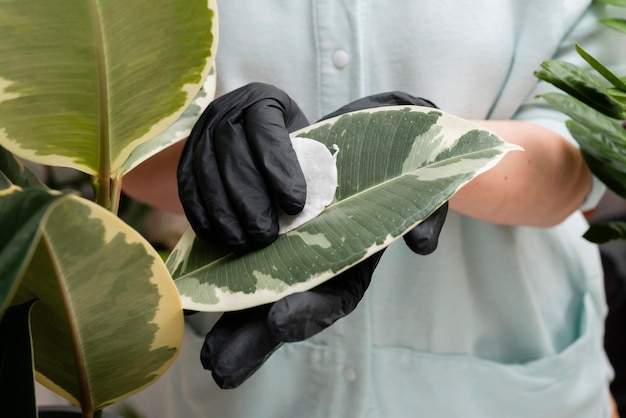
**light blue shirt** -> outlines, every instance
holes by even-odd
[[[150,417],[307,417],[462,417],[466,418],[609,417],[608,384],[612,374],[602,347],[603,321],[606,313],[601,266],[597,248],[580,237],[588,227],[579,211],[555,228],[505,227],[482,222],[450,212],[435,253],[426,257],[414,255],[401,240],[388,247],[365,297],[355,312],[306,342],[283,345],[258,372],[237,390],[219,390],[199,363],[199,350],[208,327],[199,314],[188,321],[183,352],[165,377],[131,400]],[[442,110],[469,119],[522,119],[548,126],[567,136],[563,116],[533,97],[544,88],[533,75],[542,61],[555,56],[577,63],[573,42],[579,42],[603,62],[611,62],[616,53],[600,48],[602,37],[596,34],[598,15],[586,13],[590,0],[551,1],[547,0],[402,1],[348,0],[224,0],[219,2],[220,35],[217,68],[219,94],[253,81],[264,81],[284,89],[297,101],[311,121],[361,96],[397,89],[432,100]],[[586,205],[595,205],[604,188],[596,182]]]

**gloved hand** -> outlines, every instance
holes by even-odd
[[[306,183],[290,141],[288,132],[307,126],[308,122],[296,103],[284,92],[271,85],[252,83],[214,100],[203,113],[193,128],[182,153],[177,172],[179,196],[186,215],[196,235],[203,239],[219,239],[224,242],[238,255],[269,245],[277,237],[279,228],[277,206],[290,216],[299,213],[304,206],[306,195]]]
[[[268,244],[275,238],[273,226],[266,230],[272,232],[264,235],[267,239],[245,244],[245,226],[235,223],[228,224],[212,217],[206,221],[212,205],[203,205],[202,196],[192,189],[205,182],[219,182],[219,176],[205,167],[193,168],[194,163],[203,164],[207,158],[193,154],[207,151],[215,161],[212,171],[223,157],[240,159],[238,152],[280,156],[279,160],[290,168],[290,173],[298,172],[296,156],[283,145],[288,144],[285,130],[301,128],[306,123],[297,106],[285,93],[270,86],[259,84],[252,84],[216,100],[204,113],[193,130],[179,166],[179,177],[181,200],[191,222],[196,222],[195,230],[209,236],[211,231],[217,229],[222,237],[244,237],[227,242],[232,246],[234,241],[240,252]],[[221,388],[233,388],[238,386],[254,373],[283,343],[303,340],[314,335],[354,310],[368,287],[374,270],[384,251],[381,251],[332,279],[310,290],[289,295],[274,303],[242,311],[225,313],[206,336],[200,358],[205,369],[211,370],[215,381]],[[447,212],[447,203],[405,236],[406,244],[416,253],[426,255],[435,250]],[[400,104],[409,104],[435,107],[432,103],[400,92],[392,92],[367,97],[356,101],[323,118],[328,118],[359,109]],[[229,154],[225,150],[215,151],[208,145],[200,145],[206,142],[225,142],[225,138],[215,138],[218,134],[233,137],[239,142],[246,143],[245,136],[257,136],[255,129],[259,129],[266,136],[277,135],[277,139],[266,138],[261,141],[247,139],[255,144],[248,149],[241,147]],[[288,196],[294,189],[283,188],[288,181],[277,184],[270,177],[267,183],[255,180],[254,184],[261,184],[266,196],[263,201],[272,200],[271,194],[287,196],[284,200],[301,202],[299,197],[289,200]],[[271,104],[269,109],[262,105],[260,110],[249,111],[251,101],[257,103],[265,101]],[[297,181],[296,193],[302,192],[301,183]],[[231,225],[235,225],[236,234],[227,230]],[[254,161],[254,157],[245,156],[245,160]],[[185,193],[196,193],[190,199]],[[237,195],[233,195],[233,201],[238,202]],[[246,120],[253,116],[252,124]],[[268,149],[260,149],[267,143]],[[263,166],[256,172],[264,172]],[[272,158],[260,160],[271,162]]]

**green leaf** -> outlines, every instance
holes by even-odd
[[[607,90],[609,94],[621,103],[623,103],[626,107],[626,91],[621,90],[614,88],[610,88]]]
[[[4,193],[9,189],[13,187],[15,187],[8,177],[0,170],[0,194]]]
[[[622,239],[626,239],[626,222],[607,222],[605,223],[593,224],[584,235],[584,238],[596,244],[602,244],[613,240]]]
[[[626,134],[622,134],[621,138],[604,134],[580,123],[573,120],[565,122],[572,135],[580,145],[581,152],[587,165],[594,175],[601,181],[611,190],[621,197],[626,198]]]
[[[269,247],[238,257],[228,253],[220,243],[205,243],[195,238],[193,232],[187,231],[167,261],[186,308],[207,311],[237,310],[274,301],[290,293],[311,288],[332,277],[387,246],[418,224],[446,201],[461,187],[476,176],[496,164],[508,151],[519,148],[506,143],[478,126],[432,108],[398,106],[351,113],[313,125],[293,134],[320,141],[330,149],[336,144],[339,148],[337,162],[339,186],[333,203],[314,219],[281,236]]]
[[[27,267],[20,270],[19,286],[11,302],[14,306],[33,299],[38,300],[30,313],[37,379],[47,387],[88,411],[97,410],[138,391],[155,381],[173,362],[182,341],[182,311],[177,291],[163,262],[155,250],[135,231],[114,215],[92,202],[73,195],[62,195],[53,202],[42,206],[46,213],[40,218],[39,231],[31,245],[34,249],[25,263]],[[28,189],[6,196],[2,203],[13,197],[29,202],[46,191],[40,189]],[[12,205],[0,218],[5,223],[19,215],[20,206]]]
[[[615,138],[615,145],[620,147],[620,143],[626,143],[626,132],[623,128],[620,123],[600,112],[590,107],[573,97],[559,93],[547,93],[540,96],[554,108],[559,111],[570,117],[581,124],[610,138]]]
[[[590,72],[575,65],[567,62],[552,60],[548,60],[541,64],[542,69],[535,72],[536,76],[541,79],[552,84],[566,93],[599,111],[611,117],[618,119],[626,119],[626,114],[624,111],[624,107],[619,101],[614,99],[608,92],[603,79]]]
[[[0,320],[0,333],[3,337],[0,341],[0,384],[0,403],[2,407],[3,416],[12,417],[37,417],[37,410],[35,396],[35,384],[29,322],[29,314],[33,301],[10,308]]]
[[[34,251],[40,234],[40,225],[48,207],[63,195],[59,194],[52,194],[42,189],[31,189],[21,192],[15,189],[10,193],[0,196],[0,242],[0,317],[11,302]]]
[[[163,132],[152,139],[138,146],[131,154],[120,170],[122,176],[147,159],[173,144],[188,137],[192,128],[198,119],[215,95],[216,81],[216,74],[213,68],[203,86],[196,96],[193,101],[185,110],[178,120]]]
[[[135,148],[161,132],[175,121],[196,95],[213,64],[217,29],[215,0],[170,0],[166,1],[128,0],[91,1],[77,0],[52,1],[46,0],[5,0],[0,3],[0,36],[2,40],[0,78],[0,144],[19,157],[44,164],[70,167],[105,178],[113,177]]]
[[[592,172],[599,179],[610,189],[622,197],[626,197],[626,131],[619,122],[593,109],[574,98],[561,93],[549,93],[541,96],[554,108],[572,118],[565,123],[570,132],[579,145],[585,161]]]
[[[581,46],[577,44],[576,49],[580,56],[605,78],[608,81],[617,89],[624,91],[626,91],[626,85],[619,77],[614,74],[607,68],[592,56],[584,50]]]
[[[626,0],[594,0],[595,3],[600,3],[614,5],[620,7],[626,7]]]
[[[0,172],[13,184],[22,187],[31,187],[36,186],[41,187],[45,187],[45,186],[40,179],[20,162],[8,151],[2,147],[0,147]],[[0,189],[6,188],[0,185]]]
[[[608,18],[606,19],[601,19],[600,22],[606,26],[614,30],[624,33],[626,33],[626,19],[618,18]]]

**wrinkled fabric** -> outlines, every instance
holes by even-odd
[[[130,401],[150,417],[403,417],[525,418],[530,417],[609,417],[608,386],[612,373],[602,347],[603,321],[606,313],[600,260],[596,247],[581,238],[588,225],[579,211],[556,227],[545,229],[491,225],[450,212],[434,254],[418,257],[400,240],[390,246],[383,256],[363,301],[352,314],[305,342],[285,344],[239,389],[220,391],[199,364],[199,350],[214,315],[200,314],[188,318],[183,353],[165,377]],[[419,1],[328,0],[304,1],[268,0],[219,0],[220,44],[217,58],[218,92],[228,92],[251,81],[263,81],[283,88],[298,103],[310,121],[362,96],[395,89],[430,99],[446,112],[470,119],[521,119],[547,126],[569,137],[563,123],[566,118],[534,97],[536,93],[551,89],[532,75],[543,60],[555,57],[579,64],[573,48],[576,41],[602,62],[611,64],[620,54],[600,47],[601,42],[618,48],[620,42],[606,43],[607,33],[596,34],[598,15],[592,10],[585,14],[590,0],[551,1],[539,0],[476,0],[466,7],[453,0]],[[594,207],[604,188],[597,180],[583,209]]]

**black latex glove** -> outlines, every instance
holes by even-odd
[[[271,85],[252,83],[216,99],[207,108],[196,123],[183,150],[177,172],[179,196],[186,215],[196,235],[204,239],[218,239],[224,242],[238,255],[269,245],[277,236],[279,227],[277,205],[287,214],[294,215],[300,212],[304,206],[306,195],[306,183],[290,141],[288,132],[307,126],[308,122],[296,103],[284,92]]]
[[[258,369],[282,343],[304,340],[316,334],[354,310],[368,287],[373,273],[382,255],[381,251],[332,279],[310,290],[289,295],[272,304],[236,312],[225,313],[207,335],[201,353],[201,361],[206,370],[211,370],[215,381],[221,388],[234,388],[240,385]],[[405,236],[406,244],[416,253],[426,255],[435,250],[440,232],[447,214],[447,203]],[[399,104],[421,105],[434,107],[433,103],[399,92],[392,92],[367,97],[356,101],[323,118],[324,119],[347,112],[367,108]]]

